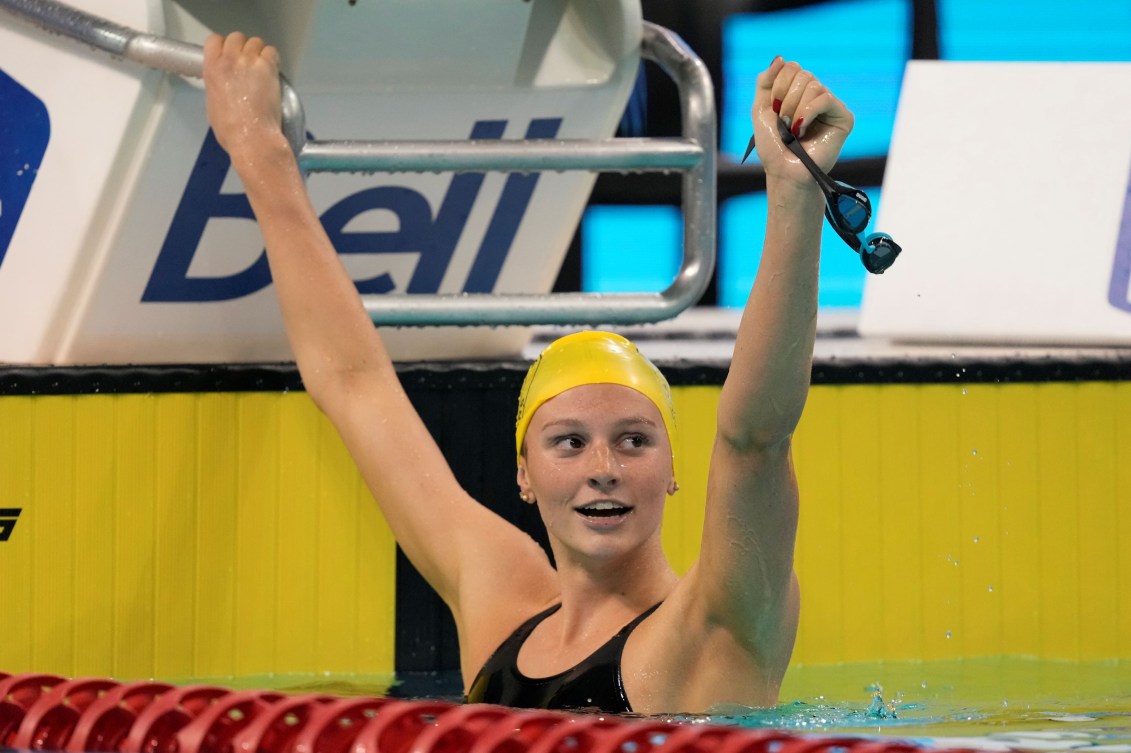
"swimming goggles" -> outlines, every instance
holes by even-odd
[[[883,274],[894,262],[903,249],[886,233],[873,233],[866,236],[862,235],[870,220],[872,211],[869,199],[862,190],[831,178],[815,164],[785,123],[778,117],[777,122],[779,134],[783,142],[809,171],[816,181],[826,200],[825,217],[836,232],[859,256],[867,271],[874,274]],[[742,159],[743,164],[756,146],[753,135]]]

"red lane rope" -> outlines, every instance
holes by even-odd
[[[82,713],[105,692],[118,686],[117,682],[105,679],[83,678],[60,683],[39,697],[28,709],[11,742],[11,747],[23,750],[38,750],[61,751],[69,739]]]
[[[104,693],[80,714],[69,739],[63,746],[64,753],[97,753],[119,751],[121,742],[126,738],[135,722],[139,713],[163,694],[175,690],[173,685],[164,683],[143,681],[124,684]]]
[[[209,685],[179,687],[157,682],[122,683],[102,678],[67,679],[53,674],[0,674],[0,746],[29,751],[62,751],[66,753],[920,753],[974,753],[966,749],[925,748],[902,740],[813,735],[697,723],[687,724],[601,715],[513,709],[489,705],[334,696],[319,694],[292,695],[271,691],[236,691]]]

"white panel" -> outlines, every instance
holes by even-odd
[[[894,236],[905,252],[884,276],[870,277],[866,284],[859,327],[862,334],[911,341],[961,341],[991,343],[1131,344],[1131,312],[1108,301],[1114,275],[1120,274],[1117,253],[1127,258],[1131,248],[1117,249],[1131,171],[1131,64],[911,62],[906,70],[876,226]]]

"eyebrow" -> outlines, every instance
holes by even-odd
[[[646,416],[636,416],[623,419],[614,424],[616,428],[624,428],[643,424],[644,425],[653,428],[659,427],[657,422]],[[566,418],[550,420],[541,427],[545,430],[554,427],[572,427],[581,425],[583,423],[580,419]]]

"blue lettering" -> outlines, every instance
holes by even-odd
[[[464,288],[466,293],[487,293],[492,292],[539,178],[539,173],[525,174],[512,173],[508,177],[496,211],[486,232]],[[526,133],[526,138],[552,138],[556,136],[562,120],[558,119],[536,119],[531,122]]]
[[[153,272],[142,296],[142,302],[198,302],[227,300],[251,294],[268,285],[271,279],[265,252],[247,269],[228,277],[189,277],[188,270],[207,224],[213,217],[255,219],[246,195],[238,193],[222,193],[221,188],[230,167],[230,159],[210,129],[206,135],[196,163],[156,261]]]
[[[18,82],[0,70],[0,134],[0,265],[4,259],[50,140],[50,121],[47,109],[43,102]]]
[[[333,246],[341,254],[417,253],[420,257],[405,290],[409,293],[437,293],[483,183],[484,173],[463,173],[455,175],[434,217],[428,200],[419,192],[407,187],[383,186],[362,190],[335,203],[320,218]],[[189,276],[189,269],[209,220],[219,217],[254,219],[247,197],[241,193],[222,193],[221,188],[230,167],[230,160],[209,130],[141,300],[145,302],[201,302],[230,300],[255,293],[271,283],[265,251],[248,268],[227,277]],[[466,292],[488,292],[494,287],[539,176],[511,174],[508,178],[464,288]],[[400,225],[395,231],[371,232],[345,230],[350,221],[363,213],[384,208],[397,216]],[[354,282],[362,295],[390,293],[396,286],[389,273]],[[507,121],[478,121],[472,128],[471,139],[501,139]],[[556,135],[561,119],[535,119],[527,130],[527,138],[548,138]]]
[[[1131,313],[1130,289],[1131,283],[1131,179],[1129,179],[1119,233],[1117,237],[1116,249],[1108,296],[1109,303],[1116,308],[1126,312]]]

